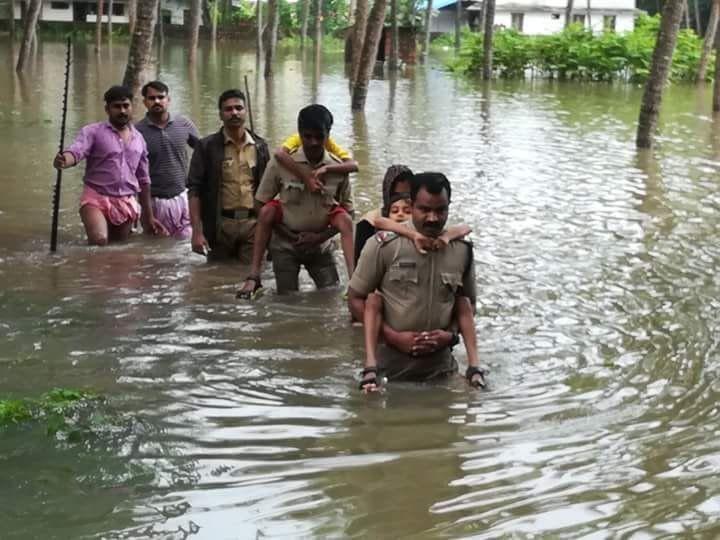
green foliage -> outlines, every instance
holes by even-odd
[[[322,50],[325,52],[341,52],[344,50],[345,42],[341,39],[332,36],[324,35],[322,41]],[[299,35],[293,35],[282,38],[277,45],[284,48],[299,48],[301,43]],[[312,36],[308,36],[308,39],[305,45],[312,47],[313,41]]]
[[[0,429],[11,425],[15,425],[27,422],[43,422],[46,426],[48,434],[55,434],[62,431],[71,436],[84,428],[85,422],[81,413],[88,404],[101,400],[98,396],[89,392],[71,389],[56,388],[44,394],[38,399],[0,399]]]
[[[609,81],[617,79],[640,81],[647,79],[660,22],[659,17],[640,16],[636,21],[635,29],[631,32],[622,34],[609,31],[594,35],[579,24],[573,24],[559,33],[545,36],[528,36],[511,29],[506,29],[495,32],[493,40],[493,67],[498,76],[512,78],[523,77],[528,69],[537,75],[552,78],[597,81]],[[694,79],[702,51],[702,39],[691,30],[683,30],[679,34],[670,77],[674,81],[690,81]],[[483,35],[464,33],[459,55],[448,63],[452,70],[463,73],[479,72],[482,68],[483,56]],[[437,39],[434,43],[454,43],[454,35]],[[710,80],[713,75],[711,62],[707,75]]]

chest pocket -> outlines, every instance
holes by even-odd
[[[447,301],[454,301],[454,298],[462,287],[462,276],[460,273],[452,272],[442,272],[440,275],[442,287],[442,291],[443,299]]]
[[[227,184],[233,182],[234,176],[233,172],[234,164],[234,159],[230,158],[222,160],[222,176],[223,182]]]
[[[301,195],[305,188],[304,184],[302,182],[295,180],[288,181],[283,181],[280,196],[280,198],[283,204],[298,204],[300,201]]]
[[[413,261],[399,261],[390,267],[388,274],[389,279],[394,287],[400,289],[403,293],[407,293],[417,287],[418,281],[418,271],[416,263]]]

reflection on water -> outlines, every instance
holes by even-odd
[[[306,292],[284,299],[269,293],[254,304],[237,303],[232,294],[245,269],[208,265],[181,243],[135,237],[128,244],[102,249],[85,247],[77,210],[82,171],[69,169],[64,176],[59,255],[47,256],[53,172],[49,165],[57,146],[64,44],[42,41],[27,78],[13,75],[10,47],[0,49],[7,71],[1,82],[0,124],[3,128],[0,215],[1,394],[33,396],[53,386],[82,386],[109,395],[112,406],[135,422],[78,443],[51,440],[34,427],[0,433],[0,516],[6,537],[120,538],[397,537],[712,537],[719,534],[718,351],[718,119],[711,116],[708,90],[673,86],[666,95],[661,140],[653,154],[634,152],[633,139],[640,89],[631,86],[566,84],[543,81],[482,83],[450,78],[436,64],[373,80],[365,114],[351,114],[344,68],[338,57],[286,52],[271,83],[263,81],[253,53],[227,44],[201,51],[195,71],[188,69],[184,45],[170,42],[160,51],[161,76],[171,87],[173,110],[190,115],[204,134],[218,129],[216,95],[249,79],[256,129],[275,145],[294,130],[297,110],[314,99],[330,106],[336,118],[332,136],[351,149],[362,167],[353,184],[360,212],[378,205],[382,173],[391,162],[447,172],[453,183],[453,218],[473,226],[480,295],[478,329],[483,360],[492,366],[491,392],[471,393],[459,379],[439,386],[395,385],[373,400],[357,394],[354,378],[362,353],[360,330],[350,327],[340,290]],[[122,74],[126,50],[117,42],[97,59],[90,43],[75,44],[68,123],[70,137],[84,124],[103,117],[101,93]]]

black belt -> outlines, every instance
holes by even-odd
[[[256,213],[254,209],[236,209],[234,210],[222,210],[221,215],[226,218],[239,220],[252,218],[256,218]]]

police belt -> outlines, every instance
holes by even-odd
[[[222,217],[238,220],[254,218],[256,217],[256,213],[254,209],[247,209],[245,208],[243,209],[227,210],[223,209],[221,213]]]

